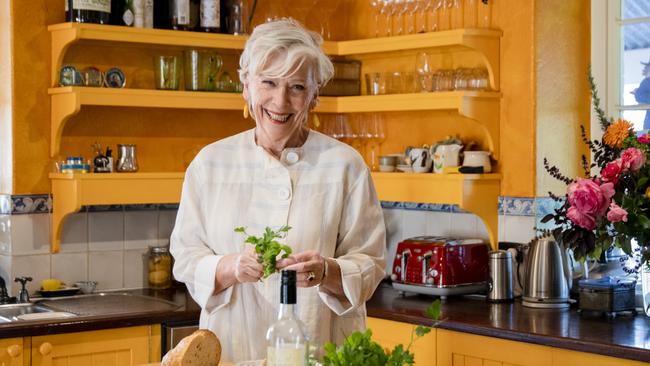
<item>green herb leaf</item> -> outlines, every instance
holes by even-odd
[[[263,278],[266,278],[276,272],[276,260],[278,256],[285,258],[289,256],[292,252],[292,249],[287,245],[282,244],[275,240],[278,238],[283,239],[291,228],[287,225],[281,227],[276,231],[267,226],[262,237],[258,237],[247,234],[245,227],[238,227],[234,229],[235,232],[247,235],[245,242],[255,246],[255,251],[258,255],[258,262],[262,264],[264,268],[263,273]]]

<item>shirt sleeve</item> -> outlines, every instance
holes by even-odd
[[[386,240],[385,226],[382,212],[370,174],[367,168],[360,175],[345,197],[341,220],[339,226],[338,241],[335,253],[335,259],[341,268],[342,284],[347,303],[343,303],[333,296],[319,289],[319,297],[339,316],[349,313],[365,303],[372,295],[385,274]]]
[[[232,295],[232,287],[214,295],[215,288],[216,270],[223,255],[218,255],[208,246],[203,211],[200,198],[201,181],[200,174],[200,167],[195,160],[187,170],[183,184],[181,199],[175,224],[170,240],[170,251],[175,260],[173,272],[176,279],[186,284],[187,288],[193,299],[207,312],[211,312],[229,303]]]
[[[641,83],[638,88],[634,95],[637,102],[641,104],[650,103],[650,78],[645,78]]]

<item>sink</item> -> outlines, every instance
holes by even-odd
[[[23,320],[33,320],[52,319],[73,317],[77,315],[67,312],[58,312],[38,304],[25,303],[27,304],[20,304],[0,305],[0,323],[8,323]]]
[[[145,313],[155,311],[173,311],[178,309],[181,305],[169,301],[147,296],[122,292],[107,292],[87,295],[80,295],[39,301],[39,304],[44,305],[48,308],[56,311],[73,313],[82,316],[107,315]]]

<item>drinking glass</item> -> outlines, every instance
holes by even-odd
[[[154,65],[155,87],[156,89],[169,90],[178,90],[180,82],[180,76],[181,72],[180,61],[177,56],[168,56],[163,55],[154,57]]]
[[[379,37],[380,33],[380,24],[379,20],[381,13],[381,1],[379,0],[369,0],[370,8],[371,6],[373,16],[374,34],[375,37]]]
[[[403,13],[407,15],[404,16],[404,22],[405,34],[414,34],[416,27],[416,22],[415,15],[419,8],[420,4],[420,0],[404,0],[403,9]]]
[[[324,40],[332,40],[331,31],[329,23],[331,17],[338,7],[341,0],[319,0],[321,1],[316,1],[313,9],[317,14],[317,18],[319,19],[320,27],[320,33]]]
[[[381,145],[385,139],[385,130],[383,117],[378,113],[372,113],[368,115],[368,119],[364,121],[362,133],[366,140],[369,147],[369,153],[368,160],[371,171],[378,171],[379,167],[378,157],[380,154],[380,149]]]
[[[463,28],[464,9],[463,5],[462,0],[451,0],[450,13],[450,29],[456,29]]]
[[[426,23],[427,13],[432,6],[434,0],[417,0],[418,3],[416,11],[416,18],[413,23],[416,25],[417,33],[424,33],[427,31],[426,27]]]
[[[451,9],[453,5],[453,0],[441,0],[441,5],[438,11],[438,30],[449,30],[451,26]]]
[[[492,0],[488,1],[478,1],[477,17],[478,27],[481,28],[491,28],[492,24],[492,18],[493,2],[496,0]]]
[[[366,86],[367,95],[380,95],[386,93],[386,81],[384,73],[368,73],[370,74],[365,74]]]
[[[417,87],[420,92],[429,92],[433,90],[433,71],[431,65],[430,55],[424,52],[419,52],[416,57],[416,68],[418,79]]]
[[[215,51],[207,50],[187,50],[184,52],[185,60],[184,65],[185,71],[184,75],[185,79],[185,90],[215,91],[218,90],[218,82],[217,78],[221,69],[223,62],[221,57]]]
[[[439,23],[438,18],[440,11],[444,5],[442,0],[430,0],[427,10],[427,18],[428,28],[430,32],[433,32],[439,30]]]
[[[478,23],[477,12],[477,6],[479,5],[476,3],[481,1],[479,0],[465,0],[464,9],[464,28],[476,28]]]

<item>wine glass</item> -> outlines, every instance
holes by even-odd
[[[405,33],[408,34],[414,34],[415,32],[416,20],[415,15],[419,10],[420,5],[421,5],[419,0],[405,0],[403,7],[403,12],[409,16],[404,15],[404,26],[406,30]]]
[[[378,113],[372,113],[368,115],[368,119],[364,121],[362,135],[366,140],[369,147],[370,147],[368,160],[371,171],[378,171],[378,158],[381,145],[385,139],[384,124],[383,117]]]
[[[329,24],[329,20],[340,4],[340,0],[314,0],[314,6],[313,11],[317,13],[316,17],[319,21],[320,29],[320,33],[324,40],[331,40],[331,33]]]
[[[428,21],[429,31],[433,32],[439,30],[438,14],[440,10],[444,5],[442,0],[430,0],[427,11],[428,17]]]
[[[433,71],[430,58],[428,53],[423,52],[419,52],[416,57],[416,69],[418,77],[418,87],[421,92],[429,92],[433,90]]]
[[[381,14],[382,2],[379,0],[369,0],[369,3],[372,10],[372,14],[374,15],[374,35],[375,37],[379,37],[380,32],[380,28],[379,19]]]
[[[433,4],[433,0],[416,0],[419,4],[417,5],[416,14],[416,18],[414,21],[414,25],[418,25],[417,30],[418,33],[422,33],[426,32],[426,14],[431,8]]]

